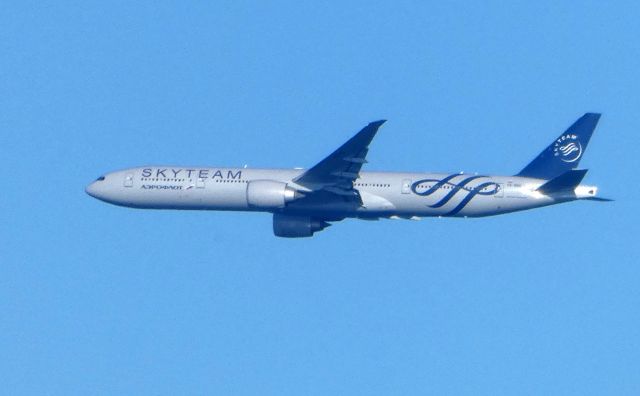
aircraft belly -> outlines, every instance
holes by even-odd
[[[416,195],[404,196],[396,200],[394,204],[397,209],[394,214],[405,216],[410,216],[431,217],[435,216],[450,217],[475,217],[488,216],[542,206],[548,204],[529,197],[523,198],[510,198],[504,197],[476,195],[470,198],[462,193],[460,196],[453,196],[447,199],[445,194],[435,194],[431,197],[423,197]]]
[[[166,208],[189,208],[192,203],[185,199],[181,190],[176,190],[155,188],[153,189],[144,189],[131,191],[127,191],[122,203],[126,206],[161,209]]]
[[[172,188],[168,186],[157,185],[152,188],[139,189],[126,191],[126,198],[119,203],[125,206],[143,208],[166,209],[183,209],[226,210],[247,210],[246,189],[244,184],[239,185],[219,186],[214,186],[206,185],[201,188],[194,186],[180,186],[180,188]]]
[[[356,210],[359,212],[394,213],[396,210],[395,205],[387,199],[380,195],[376,195],[363,190],[359,191],[362,202],[362,206]]]
[[[247,203],[246,188],[245,183],[240,185],[216,186],[213,188],[207,188],[200,199],[200,204],[207,209],[228,210],[248,210],[249,208]]]

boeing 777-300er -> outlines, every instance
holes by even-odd
[[[418,219],[431,216],[446,217],[482,217],[541,207],[576,200],[607,200],[596,197],[597,187],[580,184],[588,170],[576,170],[601,115],[587,112],[574,123],[515,176],[498,176],[458,173],[361,172],[372,139],[385,120],[372,122],[331,154],[309,169],[261,169],[214,167],[146,166],[117,171],[101,176],[85,189],[88,194],[105,202],[126,207],[150,209],[211,210],[268,212],[273,214],[273,233],[281,237],[309,237],[335,222],[348,218],[374,220],[382,218],[399,219]]]

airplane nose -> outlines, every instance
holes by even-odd
[[[85,192],[92,197],[97,198],[98,198],[97,193],[97,188],[96,183],[98,182],[92,182],[92,183],[88,185],[85,189]]]
[[[107,175],[108,176],[101,176],[87,186],[86,185],[85,191],[88,195],[92,197],[105,202],[117,204],[120,198],[117,193],[113,188],[112,180],[110,180],[111,176]]]
[[[107,190],[107,186],[105,183],[106,176],[101,176],[95,180],[91,183],[85,188],[85,192],[92,197],[102,200],[104,201]]]

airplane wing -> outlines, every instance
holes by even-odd
[[[353,182],[358,178],[361,167],[365,163],[369,145],[380,127],[387,120],[381,120],[370,123],[354,136],[331,154],[314,166],[292,181],[298,184],[307,187],[315,192],[320,191],[324,191],[341,196],[347,200],[353,199],[361,203],[360,197],[357,191],[353,188]]]

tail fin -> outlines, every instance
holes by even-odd
[[[580,118],[515,176],[520,176],[550,180],[559,176],[577,167],[601,115],[597,113],[586,113]]]

